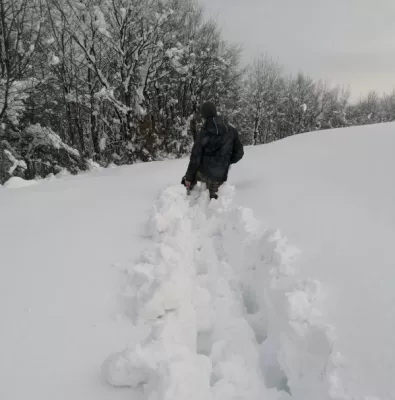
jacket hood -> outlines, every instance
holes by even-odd
[[[201,114],[204,119],[213,118],[217,116],[217,110],[215,104],[209,101],[203,104],[201,108]]]

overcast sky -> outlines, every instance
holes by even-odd
[[[321,78],[331,83],[350,86],[355,99],[373,89],[380,93],[392,91],[395,87],[395,0],[199,0],[204,6],[208,14],[217,19],[223,31],[223,35],[228,41],[241,44],[244,49],[244,57],[246,61],[253,58],[255,54],[267,53],[282,64],[289,73],[305,72],[316,79]]]

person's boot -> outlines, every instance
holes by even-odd
[[[191,193],[191,189],[192,190],[191,186],[188,187],[185,182],[186,182],[186,180],[185,175],[182,179],[181,183],[184,187],[185,186],[187,194],[188,195],[192,194]]]
[[[217,200],[218,199],[218,195],[219,194],[215,193],[210,192],[210,200],[214,199]]]

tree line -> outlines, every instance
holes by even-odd
[[[287,77],[284,73],[282,67],[268,56],[260,56],[248,69],[244,85],[245,89],[242,99],[240,119],[246,142],[253,145],[271,142],[288,136],[312,131],[383,122],[389,122],[395,120],[395,91],[381,97],[374,91],[369,92],[366,97],[355,103],[350,103],[351,89],[338,86],[330,87],[321,81],[317,82],[303,73],[299,73],[294,77]]]
[[[249,68],[240,67],[241,49],[224,41],[214,21],[205,19],[202,8],[193,0],[0,0],[0,184],[15,175],[29,179],[67,170],[73,173],[86,169],[95,162],[105,166],[113,163],[118,165],[183,156],[189,151],[200,125],[199,107],[202,101],[209,99],[217,103],[221,112],[239,129],[245,144],[261,144],[307,131],[360,124],[389,121],[394,119],[395,94],[381,97],[372,92],[358,104],[349,104],[350,91],[339,88],[331,88],[302,74],[287,78],[280,66],[268,57],[259,57]]]

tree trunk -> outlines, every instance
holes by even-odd
[[[99,134],[98,130],[97,117],[95,107],[94,90],[94,86],[92,80],[92,74],[90,69],[88,69],[88,85],[90,92],[90,123],[91,135],[94,152],[93,159],[96,161],[100,159],[101,152],[99,140]]]

